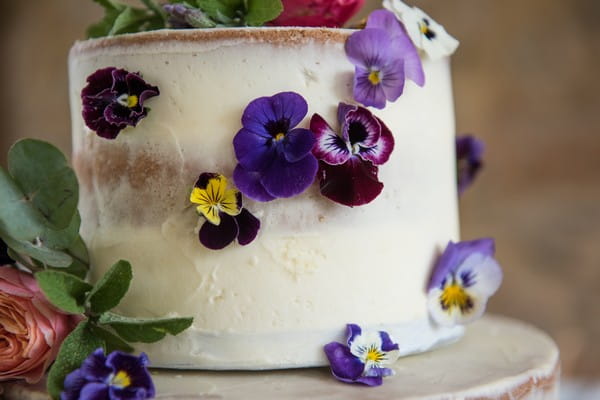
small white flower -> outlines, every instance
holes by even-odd
[[[383,0],[383,7],[394,13],[399,20],[404,24],[408,34],[416,47],[423,50],[433,61],[453,54],[459,44],[457,40],[446,32],[444,28],[425,13],[417,7],[410,7],[400,0]]]

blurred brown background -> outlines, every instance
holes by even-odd
[[[498,257],[505,269],[505,281],[500,293],[491,300],[490,310],[529,321],[549,332],[561,346],[564,375],[600,380],[600,160],[600,79],[598,75],[600,59],[600,0],[457,0],[451,1],[415,0],[414,4],[424,9],[462,42],[453,64],[458,132],[473,132],[487,142],[486,168],[479,180],[461,199],[463,239],[491,236],[497,239]],[[0,0],[0,88],[0,159],[2,164],[9,145],[19,137],[34,137],[49,140],[68,152],[70,147],[70,124],[67,94],[67,52],[72,42],[83,37],[86,26],[101,18],[101,9],[89,0],[16,1]]]

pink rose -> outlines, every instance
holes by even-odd
[[[272,25],[281,26],[298,26],[321,27],[342,27],[352,16],[358,12],[363,5],[364,0],[282,0],[284,6],[284,10],[278,18],[271,22]]]
[[[10,267],[4,266],[0,268],[0,381],[12,379],[24,379],[29,383],[34,383],[40,380],[49,365],[56,357],[61,343],[73,328],[74,317],[62,313],[52,306],[45,298],[33,276]]]

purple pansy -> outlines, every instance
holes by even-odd
[[[144,106],[145,101],[152,97],[159,95],[159,89],[155,86],[150,85],[143,80],[139,74],[129,72],[123,69],[118,69],[114,67],[107,67],[96,71],[86,79],[88,83],[81,93],[83,108],[82,114],[86,125],[99,136],[109,139],[115,139],[121,130],[129,126],[135,126],[148,114],[148,108]]]
[[[402,94],[406,77],[421,86],[424,84],[424,75],[419,55],[401,23],[391,12],[384,10],[377,10],[370,15],[365,28],[352,34],[346,42],[345,48],[348,59],[355,65],[354,88],[354,99],[366,106],[371,106],[381,109],[385,107],[387,101],[395,101]]]
[[[212,173],[202,173],[198,179],[190,195],[190,201],[196,205],[197,212],[206,218],[206,222],[202,226],[199,232],[199,240],[207,248],[217,250],[224,248],[235,240],[241,245],[247,245],[255,239],[260,228],[260,221],[247,210],[242,207],[242,196],[236,189],[227,189],[227,180],[223,175]]]
[[[382,378],[393,374],[393,370],[387,367],[391,365],[399,358],[399,345],[394,343],[388,333],[381,331],[371,331],[363,332],[359,326],[354,324],[347,324],[347,331],[348,335],[347,344],[332,342],[324,346],[325,353],[329,361],[332,373],[335,378],[346,383],[358,383],[370,386],[378,386],[382,384]]]
[[[495,249],[494,240],[486,238],[472,241],[467,241],[455,243],[449,242],[445,250],[438,260],[433,270],[428,287],[428,306],[432,319],[441,325],[450,326],[469,323],[483,315],[488,298],[497,291],[502,281],[502,270],[494,257]]]
[[[457,175],[458,193],[462,194],[473,182],[483,166],[483,155],[485,147],[484,146],[484,142],[471,135],[463,135],[456,138]]]
[[[366,204],[375,199],[382,191],[383,185],[378,179],[378,166],[387,162],[394,148],[394,139],[390,131],[381,120],[376,117],[366,108],[340,103],[338,107],[338,121],[341,128],[341,135],[337,134],[321,116],[317,114],[313,115],[310,126],[316,138],[316,142],[312,152],[320,162],[319,176],[321,193],[330,199],[341,204],[349,206],[356,206]]]
[[[118,351],[114,351],[106,357],[102,348],[96,350],[82,363],[81,367],[68,374],[64,382],[64,390],[61,394],[61,400],[77,400],[81,399],[92,400],[107,400],[148,399],[155,397],[155,388],[147,368],[149,362],[147,357],[143,352],[139,357]]]
[[[315,142],[313,134],[307,129],[295,128],[307,114],[308,106],[304,98],[295,92],[283,92],[270,97],[263,97],[253,100],[244,111],[242,118],[243,127],[236,135],[233,142],[238,164],[234,171],[234,182],[243,194],[257,201],[268,201],[278,198],[288,198],[301,193],[313,183],[319,165],[311,150]]]

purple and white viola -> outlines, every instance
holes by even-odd
[[[385,107],[387,101],[396,101],[404,91],[405,79],[413,80],[418,86],[423,86],[425,82],[424,73],[418,51],[412,43],[400,21],[390,12],[386,10],[376,10],[369,16],[365,29],[353,33],[346,42],[345,48],[348,59],[355,65],[354,88],[354,99],[366,106],[371,106],[381,109]]]
[[[445,250],[436,263],[428,287],[428,309],[433,320],[437,323],[444,326],[451,326],[470,323],[478,318],[483,314],[488,300],[498,289],[502,283],[503,274],[500,266],[494,257],[495,249],[494,239],[478,239],[480,240],[458,242],[458,243],[449,242]]]
[[[378,166],[387,162],[394,148],[394,139],[391,132],[380,119],[376,117],[366,108],[340,103],[338,107],[338,121],[341,130],[341,134],[336,133],[326,121],[318,114],[313,115],[310,125],[311,131],[315,134],[316,142],[312,151],[314,156],[320,161],[318,174],[321,194],[338,203],[352,207],[369,203],[381,193],[383,185],[378,179]]]
[[[363,331],[357,324],[347,324],[347,343],[331,342],[323,347],[330,364],[332,374],[337,379],[346,383],[357,383],[369,386],[378,386],[382,384],[383,377],[393,375],[394,371],[388,367],[395,363],[399,356],[399,345],[393,342],[388,333],[381,331]]]

